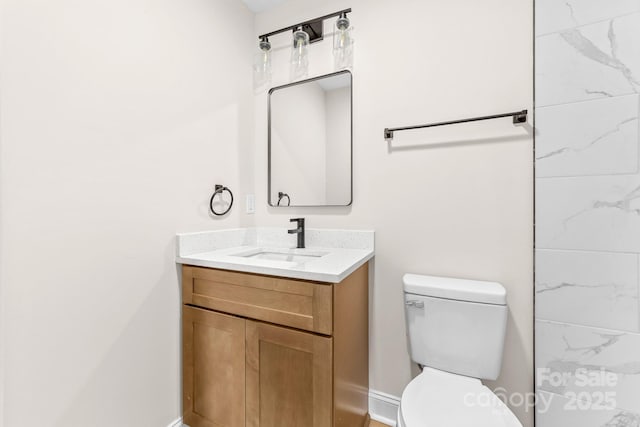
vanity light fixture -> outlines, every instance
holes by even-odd
[[[267,39],[274,35],[289,31],[293,31],[293,37],[290,64],[291,80],[298,80],[307,76],[308,72],[308,45],[324,39],[324,21],[328,19],[338,17],[334,34],[334,55],[336,68],[341,69],[351,67],[353,48],[352,28],[347,14],[353,11],[349,8],[280,29],[259,36],[261,50],[265,55],[262,59],[268,58],[269,82],[270,84],[271,70],[270,44]],[[255,60],[254,65],[254,72],[256,69],[256,62],[261,68],[264,61]],[[268,49],[263,49],[263,43],[268,44]],[[258,78],[264,74],[253,74]],[[256,78],[256,82],[264,81]]]
[[[255,55],[253,67],[254,73],[254,89],[260,90],[270,86],[272,74],[271,59],[271,44],[266,36],[260,38],[259,46],[260,52]]]

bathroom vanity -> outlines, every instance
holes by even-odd
[[[226,426],[231,427],[351,427],[368,426],[368,261],[373,257],[373,232],[365,232],[308,230],[307,250],[289,249],[295,239],[280,229],[243,229],[178,235],[178,259],[182,272],[183,422],[192,427]]]

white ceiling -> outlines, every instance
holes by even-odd
[[[251,10],[255,13],[262,12],[278,5],[285,0],[242,0],[248,7]]]

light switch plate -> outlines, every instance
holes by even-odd
[[[250,195],[246,195],[246,213],[249,214],[254,214],[255,212],[255,196],[252,194],[248,194]]]

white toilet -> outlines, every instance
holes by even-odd
[[[407,274],[403,276],[407,326],[412,360],[425,368],[404,390],[398,414],[398,427],[523,427],[517,418],[493,392],[481,383],[480,379],[496,380],[500,372],[507,318],[506,291],[499,283]]]

